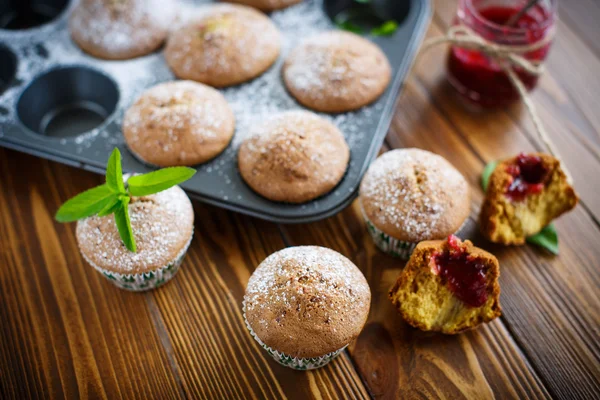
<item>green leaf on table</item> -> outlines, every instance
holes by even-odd
[[[127,249],[133,252],[137,252],[135,240],[132,230],[129,216],[128,205],[131,199],[127,196],[123,196],[119,202],[119,206],[114,213],[114,217],[118,230],[120,236]]]
[[[372,29],[371,31],[371,35],[378,36],[390,36],[395,33],[398,28],[398,24],[395,20],[390,20],[385,22],[381,25]]]
[[[556,230],[554,224],[550,224],[541,231],[535,235],[531,236],[526,239],[529,243],[536,245],[545,249],[555,255],[559,255],[558,235]]]
[[[482,173],[481,180],[481,184],[483,188],[484,192],[487,191],[487,185],[488,187],[490,177],[493,172],[498,164],[498,161],[493,161],[489,163],[488,163],[484,169]]]
[[[66,202],[60,207],[55,216],[56,221],[61,222],[71,222],[92,216],[105,208],[107,204],[111,202],[114,194],[108,186],[104,184],[88,190],[77,195]]]
[[[97,215],[100,217],[106,216],[111,214],[115,212],[117,208],[121,206],[121,201],[120,197],[124,195],[113,193],[112,198],[111,196],[110,200],[103,209],[99,211]]]
[[[118,193],[125,193],[125,187],[124,187],[122,170],[121,161],[121,155],[119,150],[116,147],[111,154],[108,161],[106,175],[106,184],[113,192]]]
[[[129,192],[135,196],[144,196],[160,192],[187,180],[191,178],[196,172],[193,168],[183,167],[170,167],[140,175],[135,175],[128,179],[128,184]]]

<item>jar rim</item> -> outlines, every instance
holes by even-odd
[[[517,27],[507,27],[506,25],[502,25],[489,20],[480,13],[477,7],[473,4],[473,0],[463,0],[465,5],[473,16],[481,23],[490,29],[499,30],[507,33],[524,34],[529,31],[534,30],[544,30],[553,25],[557,18],[557,0],[548,0],[549,5],[548,9],[548,18],[547,18],[540,22],[536,22],[525,28]]]

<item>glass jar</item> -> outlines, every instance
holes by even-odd
[[[552,34],[557,16],[556,0],[541,0],[512,26],[504,25],[511,17],[519,12],[527,2],[526,0],[459,0],[457,15],[454,23],[466,26],[485,39],[498,44],[519,46],[532,45],[542,40],[548,39],[548,35]],[[481,52],[452,46],[450,50],[447,65],[449,82],[467,102],[480,108],[494,108],[504,106],[519,100],[519,94],[501,67],[497,62]],[[547,57],[551,43],[549,42],[542,47],[523,55],[526,59],[533,61],[542,61]],[[529,91],[537,85],[538,77],[530,74],[519,68],[513,69]]]

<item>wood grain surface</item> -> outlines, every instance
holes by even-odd
[[[54,211],[68,198],[102,181],[101,176],[0,148],[0,399],[49,398],[161,399],[182,398],[235,399],[465,398],[470,399],[546,398],[587,399],[600,398],[600,182],[600,84],[599,5],[593,0],[560,3],[559,31],[545,73],[532,97],[574,178],[583,201],[574,211],[557,220],[561,255],[554,257],[532,246],[506,248],[489,244],[477,234],[476,219],[483,196],[478,182],[485,163],[525,150],[543,149],[521,104],[491,113],[471,114],[460,106],[445,80],[445,49],[439,48],[421,56],[404,86],[383,150],[413,146],[442,154],[462,172],[473,188],[472,216],[465,236],[497,255],[500,261],[503,317],[477,330],[454,336],[430,335],[409,327],[394,310],[386,295],[404,264],[379,252],[370,240],[356,203],[332,218],[317,223],[283,226],[195,203],[196,233],[182,269],[173,281],[161,289],[138,295],[117,289],[85,263],[77,249],[73,226],[53,222]],[[368,278],[373,296],[369,321],[358,339],[335,361],[317,371],[299,372],[277,365],[252,339],[243,325],[241,302],[247,281],[255,267],[270,253],[300,243],[331,247],[352,259]],[[456,10],[456,0],[436,0],[429,38],[447,30]]]

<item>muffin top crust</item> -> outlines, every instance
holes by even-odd
[[[129,212],[132,230],[136,241],[137,249],[135,253],[128,250],[121,240],[113,214],[103,217],[95,216],[77,221],[76,236],[81,253],[92,266],[120,274],[138,274],[155,270],[164,267],[173,262],[185,252],[193,234],[194,214],[190,200],[180,187],[176,186],[162,192],[148,196],[132,198],[129,206]]]
[[[191,81],[175,81],[159,84],[145,91],[125,113],[123,125],[123,133],[128,147],[140,158],[147,163],[163,167],[183,165],[190,166],[205,162],[215,157],[227,147],[234,133],[235,119],[232,111],[224,97],[220,92],[206,85]]]
[[[295,203],[302,203],[318,197],[332,190],[344,176],[350,157],[350,151],[343,135],[335,125],[326,119],[313,113],[305,111],[289,111],[278,114],[251,130],[250,134],[240,147],[238,161],[241,175],[253,190],[270,200]]]
[[[170,35],[165,50],[165,58],[170,68],[178,78],[198,81],[214,87],[224,87],[242,83],[260,75],[276,61],[280,50],[280,33],[268,17],[254,8],[233,4],[218,4],[204,7]]]
[[[166,38],[172,25],[176,21],[178,16],[176,0],[82,0],[74,9],[69,21],[69,27],[72,39],[85,51],[93,56],[105,59],[127,59],[141,56],[149,53],[160,47]]]
[[[342,348],[358,336],[366,321],[370,305],[370,291],[367,281],[360,271],[349,259],[330,249],[314,246],[300,246],[283,249],[269,256],[259,265],[250,278],[244,299],[245,316],[248,323],[260,340],[273,349],[294,357],[306,358],[322,356]]]
[[[286,59],[283,69],[284,82],[289,91],[302,105],[318,111],[335,113],[355,110],[376,100],[385,90],[391,80],[391,68],[386,56],[375,44],[353,33],[338,31],[328,31],[309,37],[294,49]]]
[[[383,154],[370,166],[361,183],[360,190],[361,205],[368,220],[385,233],[401,241],[414,242],[444,238],[458,230],[470,214],[470,192],[468,182],[450,163],[441,156],[419,149],[397,149]]]

